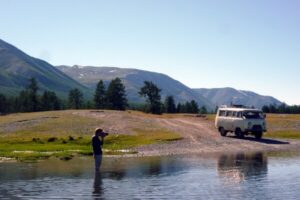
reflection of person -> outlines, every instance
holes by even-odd
[[[100,198],[103,193],[102,182],[102,178],[101,173],[95,173],[94,184],[94,189],[93,194],[97,196],[100,196]]]
[[[93,154],[95,161],[95,171],[98,172],[102,161],[102,146],[104,141],[104,137],[109,134],[102,132],[104,131],[100,128],[97,128],[93,137],[92,138]],[[98,138],[101,137],[101,140]]]

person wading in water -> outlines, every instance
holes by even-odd
[[[95,171],[98,172],[102,161],[102,146],[104,141],[104,137],[108,135],[108,133],[102,132],[104,131],[100,128],[96,128],[94,136],[92,138],[93,154],[95,161]],[[98,138],[101,137],[101,140]]]

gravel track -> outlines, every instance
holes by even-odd
[[[138,152],[137,156],[154,156],[180,154],[202,154],[227,153],[269,151],[296,151],[300,150],[300,140],[262,138],[261,140],[257,140],[251,135],[247,136],[243,139],[236,138],[231,132],[225,137],[221,136],[214,126],[214,122],[202,117],[198,117],[177,115],[172,115],[169,117],[141,114],[133,113],[129,111],[122,112],[118,111],[105,111],[101,113],[85,112],[82,111],[76,114],[87,117],[94,117],[103,119],[103,124],[100,125],[106,130],[120,134],[134,134],[133,130],[137,128],[144,130],[166,129],[181,134],[183,139],[166,143],[143,146],[133,149]]]
[[[243,139],[236,138],[233,133],[229,133],[227,137],[222,137],[215,128],[213,122],[205,119],[206,118],[186,117],[179,117],[181,118],[167,119],[159,119],[157,120],[160,125],[170,130],[175,131],[181,134],[184,139],[166,144],[158,144],[142,147],[135,149],[142,155],[160,155],[183,154],[215,153],[229,153],[244,152],[267,151],[279,151],[283,150],[288,151],[288,150],[295,151],[300,149],[300,141],[294,140],[287,140],[263,138],[261,140],[257,140],[251,135],[247,136]]]

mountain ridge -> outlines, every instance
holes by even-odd
[[[45,90],[55,91],[59,96],[67,97],[67,95],[70,89],[77,88],[81,89],[85,94],[90,95],[88,89],[68,76],[57,69],[49,63],[45,61],[31,56],[22,51],[16,47],[0,39],[0,88],[2,93],[10,95],[15,95],[21,90],[28,84],[28,79],[32,77],[38,81],[39,86],[42,91]]]
[[[225,87],[221,88],[194,88],[193,90],[207,98],[211,100],[211,102],[218,106],[223,105],[237,104],[241,104],[247,106],[253,106],[258,108],[262,108],[265,105],[275,104],[278,105],[282,103],[282,102],[275,98],[271,96],[263,95],[256,93],[252,91],[242,90],[238,90],[234,88],[230,87]]]
[[[178,81],[165,74],[153,72],[131,68],[127,68],[109,67],[81,66],[75,65],[71,67],[66,65],[56,66],[56,67],[66,74],[82,84],[92,89],[95,89],[96,85],[100,79],[107,83],[112,79],[118,77],[122,80],[126,88],[126,91],[128,95],[129,101],[134,102],[144,102],[144,99],[140,97],[138,93],[139,89],[144,85],[144,81],[151,81],[159,87],[162,91],[162,100],[168,95],[173,95],[177,103],[181,102],[182,103],[188,101],[194,100],[201,106],[205,106],[210,109],[213,109],[214,105],[210,103],[210,101],[198,94],[190,88]]]

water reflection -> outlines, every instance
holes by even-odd
[[[0,199],[99,199],[218,199],[297,199],[300,194],[300,187],[299,183],[300,177],[299,169],[300,163],[300,156],[287,158],[267,157],[264,153],[246,154],[226,154],[219,156],[187,155],[179,156],[136,158],[105,158],[100,173],[94,173],[94,162],[92,158],[85,157],[81,158],[75,158],[67,162],[52,159],[45,161],[31,164],[25,163],[0,163]]]
[[[177,159],[173,157],[148,157],[146,158],[125,158],[107,159],[101,167],[102,175],[106,178],[117,180],[121,180],[125,178],[132,177],[134,178],[139,177],[160,176],[173,174],[189,168],[189,164],[181,159]]]
[[[53,159],[46,160],[35,163],[0,163],[0,180],[13,180],[17,179],[22,180],[30,180],[38,178],[51,177],[77,178],[80,178],[85,176],[91,172],[93,172],[92,167],[92,159],[85,158],[76,158],[68,162],[53,158]]]
[[[93,199],[104,199],[100,197],[104,196],[103,195],[103,183],[102,176],[101,172],[96,172],[95,175],[94,179],[94,183],[93,187],[94,187],[93,195],[95,198]]]
[[[267,175],[268,168],[267,163],[267,157],[262,153],[247,154],[241,153],[237,153],[239,154],[225,154],[220,156],[218,160],[218,164],[217,168],[219,176],[225,178],[225,182],[226,181],[233,183],[239,183],[247,179],[256,178],[260,178]]]
[[[0,163],[0,180],[14,180],[18,179],[23,180],[30,180],[38,178],[50,177],[77,178],[91,177],[93,173],[93,161],[91,158],[81,157],[77,157],[67,162],[56,159],[52,159],[34,163]],[[189,164],[183,160],[172,157],[153,157],[149,158],[105,158],[105,159],[101,167],[101,175],[103,178],[107,178],[115,180],[121,180],[125,178],[132,177],[155,176],[173,174],[186,169],[189,168]]]

